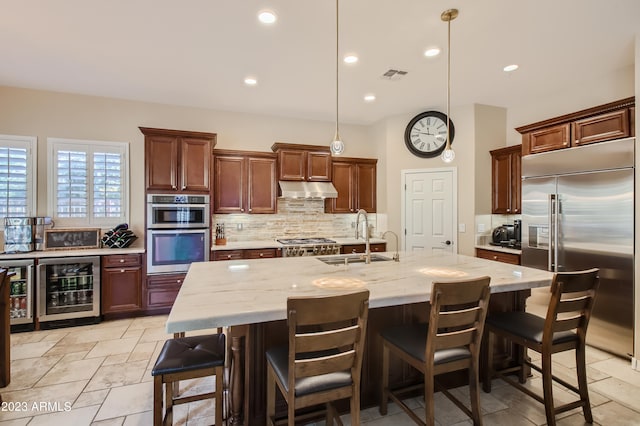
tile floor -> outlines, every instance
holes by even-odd
[[[0,426],[75,425],[127,426],[152,424],[152,378],[149,372],[166,338],[172,337],[164,332],[165,315],[104,322],[96,325],[45,331],[11,334],[12,381],[9,386],[0,390],[9,411],[0,411]],[[640,372],[632,370],[629,362],[592,348],[587,353],[590,393],[596,425],[640,425]],[[545,417],[542,405],[497,379],[491,394],[481,394],[484,425],[544,425]],[[209,425],[213,423],[212,401],[202,401],[176,407],[175,424],[191,426]],[[362,411],[362,424],[369,426],[390,425],[399,426],[412,424],[409,418],[392,403],[387,416],[381,418],[376,407]],[[470,425],[464,414],[441,394],[437,394],[435,415],[438,425]],[[554,372],[574,382],[574,363],[570,353],[555,355]],[[559,425],[584,425],[582,411],[574,410],[560,416]],[[205,379],[185,384],[186,391],[195,392],[203,386],[212,385]],[[418,398],[410,401],[418,414],[424,416],[423,404]],[[565,401],[572,395],[559,389],[555,393],[557,401]],[[528,382],[531,387],[541,389],[541,380],[538,374]],[[461,397],[469,390],[464,386],[453,391]]]

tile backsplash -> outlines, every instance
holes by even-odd
[[[355,235],[355,226],[356,214],[324,214],[324,201],[312,199],[286,199],[278,198],[277,203],[277,214],[226,214],[212,215],[212,230],[216,224],[224,224],[225,236],[229,242],[264,240],[273,240],[283,237],[287,238],[304,237],[326,237],[347,238]],[[368,218],[371,235],[375,235],[377,226],[377,218],[375,213],[368,213]]]

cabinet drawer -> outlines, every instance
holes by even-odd
[[[102,256],[102,264],[103,268],[118,267],[137,266],[141,265],[141,254],[122,254],[120,255],[112,255]]]
[[[520,263],[520,255],[516,254],[500,252],[496,251],[481,249],[476,249],[476,257],[491,260],[517,265],[521,264]]]
[[[243,259],[244,255],[243,250],[218,250],[213,252],[213,261],[232,260]]]
[[[523,150],[522,154],[525,155],[565,148],[570,146],[570,123],[559,125],[533,131],[523,136]]]
[[[278,253],[279,249],[273,248],[267,248],[263,249],[248,249],[244,250],[244,258],[249,259],[270,258],[279,257]]]
[[[146,307],[148,310],[152,310],[160,308],[170,308],[175,300],[186,275],[184,274],[170,274],[166,275],[152,275],[147,277],[146,302]]]
[[[370,244],[370,248],[371,252],[382,252],[386,251],[386,243],[378,243],[376,244]]]
[[[366,249],[366,244],[348,244],[346,245],[342,245],[341,252],[343,254],[360,253],[364,253]],[[375,244],[370,244],[370,248],[371,252],[382,252],[386,251],[386,243],[377,243]]]
[[[576,121],[573,125],[573,132],[574,138],[573,145],[575,146],[627,137],[630,135],[629,114],[629,109],[624,109]]]

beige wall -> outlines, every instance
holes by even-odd
[[[130,142],[131,184],[131,211],[130,224],[137,234],[142,235],[144,224],[144,139],[138,126],[199,131],[217,133],[217,148],[268,151],[275,141],[295,143],[327,145],[334,135],[335,123],[201,109],[69,94],[4,87],[0,86],[0,134],[36,136],[38,140],[38,186],[37,215],[46,215],[47,196],[46,171],[46,138],[51,137]],[[345,156],[376,157],[377,149],[370,139],[367,126],[341,125],[341,135],[346,143]]]

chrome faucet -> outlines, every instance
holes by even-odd
[[[356,220],[356,224],[355,235],[356,241],[359,237],[359,226],[360,216],[364,214],[365,228],[363,234],[365,241],[365,248],[366,246],[364,257],[366,265],[371,263],[370,239],[369,238],[369,227],[367,213],[364,209],[359,209],[357,213]]]
[[[394,232],[390,230],[386,230],[382,235],[383,240],[384,239],[386,234],[388,233],[392,234],[395,238],[396,246],[396,251],[394,255],[393,256],[393,260],[397,262],[399,262],[399,240],[398,235]]]

